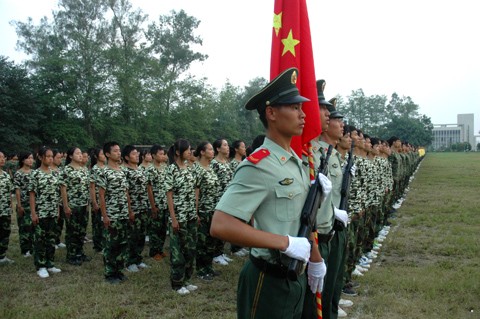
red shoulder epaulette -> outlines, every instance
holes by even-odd
[[[261,149],[257,151],[251,154],[251,155],[247,157],[247,160],[254,164],[256,164],[260,162],[263,159],[270,155],[270,153],[268,149]]]

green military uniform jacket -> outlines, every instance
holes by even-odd
[[[309,178],[303,169],[301,159],[292,151],[288,152],[266,137],[263,146],[250,156],[250,160],[243,161],[238,167],[232,181],[217,205],[216,209],[245,221],[249,221],[253,215],[255,228],[275,234],[297,236],[300,226],[300,216],[309,188]],[[252,255],[274,264],[282,264],[287,265],[289,258],[277,251],[260,248],[252,248]],[[268,149],[269,155],[258,161],[254,160],[256,154],[260,154]]]

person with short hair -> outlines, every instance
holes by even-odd
[[[58,175],[51,168],[53,161],[53,151],[47,147],[43,147],[38,151],[37,168],[31,173],[29,181],[29,199],[32,221],[34,228],[34,262],[39,278],[45,278],[49,277],[49,273],[60,273],[61,269],[55,267],[54,262],[56,233],[55,232],[56,220],[59,218],[60,212],[59,206],[60,198],[59,192],[60,184]]]
[[[128,246],[128,241],[129,221],[134,219],[134,214],[130,206],[130,200],[128,190],[129,185],[124,170],[120,167],[121,159],[121,150],[118,143],[113,141],[105,143],[103,150],[107,160],[107,165],[98,180],[100,205],[104,227],[104,247],[103,251],[104,259],[104,272],[105,280],[111,284],[117,284],[128,279],[121,271],[125,264],[125,258]]]
[[[302,110],[302,103],[310,100],[300,95],[295,84],[298,74],[297,68],[290,68],[281,73],[244,105],[247,110],[257,110],[261,121],[266,129],[264,144],[239,165],[232,181],[216,206],[211,228],[211,235],[244,247],[252,247],[250,255],[240,274],[237,295],[237,318],[300,318],[302,313],[305,293],[307,286],[307,274],[300,273],[295,281],[287,278],[287,268],[293,258],[309,264],[308,280],[316,291],[321,291],[325,268],[317,246],[314,241],[312,246],[307,238],[297,237],[301,223],[301,211],[306,199],[310,184],[309,177],[304,170],[302,161],[291,148],[290,144],[293,136],[302,134],[305,121],[305,114]],[[254,226],[247,224],[253,218]]]

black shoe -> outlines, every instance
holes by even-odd
[[[197,275],[197,277],[205,281],[212,281],[214,278],[212,274],[206,274],[204,275]]]
[[[356,289],[354,288],[358,288],[360,287],[360,283],[359,283],[356,281],[352,281],[348,282],[345,286],[351,288]]]
[[[353,288],[345,286],[342,290],[342,294],[349,296],[356,296],[358,295],[356,291]]]
[[[128,280],[128,277],[121,272],[120,272],[118,273],[117,274],[117,278],[121,281],[123,282],[124,281]]]
[[[211,274],[210,272],[209,274],[214,277],[220,276],[221,274],[221,272],[220,271],[212,270]]]
[[[79,261],[80,260],[83,262],[88,262],[92,260],[92,258],[91,257],[84,254],[83,254],[79,257]]]
[[[116,276],[106,276],[105,279],[108,283],[115,285],[119,284],[121,282],[120,278],[119,278]]]
[[[79,259],[67,259],[67,261],[66,262],[71,265],[77,266],[81,266],[82,265],[82,261]]]

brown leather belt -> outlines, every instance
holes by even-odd
[[[322,234],[318,233],[318,242],[321,243],[327,243],[331,241],[335,233],[335,230],[331,230],[328,234]]]
[[[278,278],[287,278],[287,272],[288,270],[286,266],[268,263],[268,262],[262,259],[255,257],[250,254],[249,258],[253,265],[257,267],[260,271]]]

